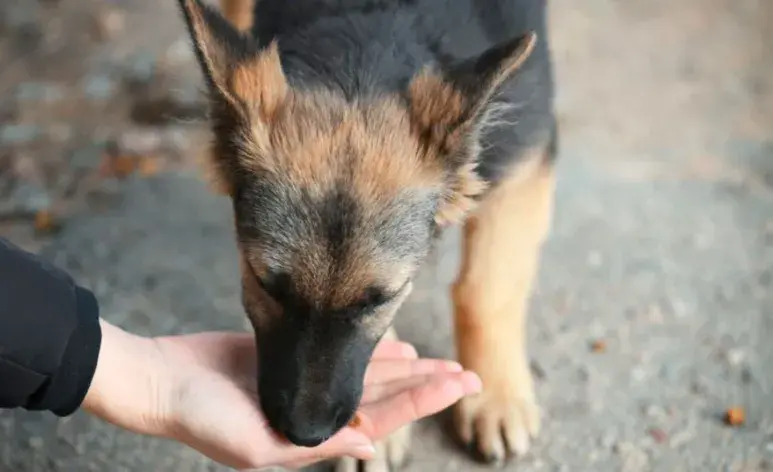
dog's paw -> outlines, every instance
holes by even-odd
[[[335,472],[397,472],[406,462],[409,452],[411,437],[411,426],[409,425],[402,428],[383,440],[375,444],[376,453],[373,459],[369,461],[361,461],[348,457],[338,459],[336,463]]]
[[[462,399],[455,407],[456,428],[462,442],[482,460],[488,463],[502,463],[511,455],[522,456],[529,450],[531,441],[538,436],[540,428],[540,410],[532,395],[497,395],[485,391],[480,394]]]

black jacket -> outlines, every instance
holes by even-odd
[[[98,303],[92,293],[76,284],[70,276],[48,263],[0,238],[0,408],[20,408],[50,411],[59,416],[69,416],[81,405],[93,377],[101,344]]]

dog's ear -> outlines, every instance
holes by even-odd
[[[441,225],[458,221],[474,206],[476,197],[485,190],[486,184],[476,171],[478,157],[480,153],[480,136],[487,128],[502,122],[496,117],[507,108],[495,98],[502,86],[512,78],[534,50],[537,38],[535,32],[529,32],[512,40],[491,48],[480,55],[459,64],[448,65],[444,70],[426,69],[412,79],[408,88],[408,97],[413,129],[427,153],[442,161],[442,165],[450,175],[444,200],[440,205],[436,219]]]
[[[268,47],[261,50],[254,40],[240,32],[219,13],[199,0],[178,0],[199,62],[204,74],[209,91],[216,100],[224,101],[245,118],[265,120],[269,118],[286,96],[288,86],[280,63],[277,44],[273,43]]]

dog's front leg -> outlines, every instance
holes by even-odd
[[[462,440],[477,451],[487,462],[502,462],[510,453],[523,454],[529,449],[530,442],[539,432],[540,420],[526,346],[526,318],[533,280],[537,272],[542,244],[548,231],[552,212],[553,182],[552,169],[542,167],[529,177],[515,176],[494,189],[465,224],[463,246],[463,263],[453,290],[457,346],[460,360],[464,367],[479,373],[483,383],[483,393],[465,398],[456,407],[457,430]]]

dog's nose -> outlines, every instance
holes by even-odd
[[[289,429],[284,431],[283,434],[287,440],[297,446],[312,448],[318,446],[330,437],[330,430],[328,429],[318,431],[308,430],[304,427],[299,429]]]
[[[298,446],[309,447],[315,447],[321,444],[335,434],[342,427],[346,420],[344,417],[344,408],[335,406],[326,408],[316,414],[311,415],[298,411],[288,411],[286,416],[280,420],[280,425],[279,432],[288,440],[292,443]]]

